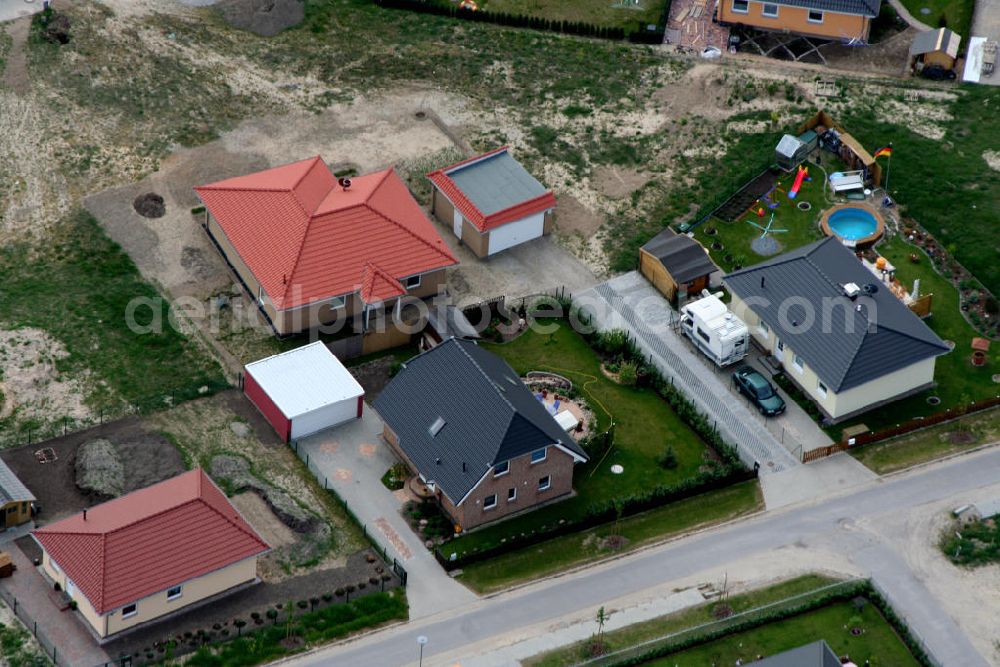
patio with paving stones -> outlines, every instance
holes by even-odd
[[[715,0],[675,0],[671,3],[664,43],[699,50],[712,46],[724,51],[727,47],[729,29],[713,22],[716,5]]]

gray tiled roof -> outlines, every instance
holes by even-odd
[[[859,15],[873,18],[879,15],[882,0],[767,0],[775,4],[819,10],[838,13]]]
[[[35,497],[25,486],[4,461],[0,460],[0,505],[13,501],[17,502],[24,501],[36,501]]]
[[[840,667],[841,662],[838,657],[824,640],[819,640],[810,644],[798,647],[752,663],[748,663],[748,667]]]
[[[909,50],[909,56],[915,56],[940,51],[944,52],[953,57],[957,57],[961,37],[946,27],[922,32],[915,37]]]
[[[494,465],[557,442],[586,460],[586,454],[558,424],[504,360],[469,341],[451,338],[407,362],[373,403],[373,407],[398,437],[399,445],[426,480],[434,482],[457,505]],[[436,435],[431,435],[431,427],[440,417],[445,423]]]
[[[684,283],[709,274],[718,270],[701,244],[685,235],[678,235],[668,228],[655,236],[641,248],[658,259],[677,283]]]
[[[547,192],[544,186],[526,171],[507,151],[504,150],[479,160],[452,168],[445,172],[483,215],[487,216],[540,196]]]
[[[941,339],[883,285],[878,285],[875,276],[858,261],[854,254],[832,236],[757,265],[728,274],[723,280],[731,291],[740,297],[819,377],[833,392],[846,390],[928,358],[945,354],[950,350]],[[843,295],[843,285],[852,282],[860,287],[875,283],[879,289],[870,295],[865,293],[854,301]],[[805,303],[812,305],[812,326],[806,326],[810,320]]]

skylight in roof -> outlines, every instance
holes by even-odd
[[[432,437],[436,437],[441,430],[442,430],[446,423],[444,419],[439,416],[432,424],[429,428],[429,432]]]

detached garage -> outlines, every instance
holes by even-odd
[[[272,425],[283,440],[288,442],[360,417],[363,411],[364,391],[358,382],[320,340],[305,346],[245,365],[243,381],[244,393]]]
[[[478,257],[488,257],[551,232],[556,201],[554,195],[524,169],[504,147],[427,174],[433,186],[431,209],[436,218],[451,229],[455,236]]]

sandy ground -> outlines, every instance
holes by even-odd
[[[84,403],[84,386],[80,379],[68,379],[56,369],[56,361],[67,357],[68,353],[63,345],[41,330],[32,328],[24,328],[13,330],[0,330],[0,377],[5,400],[0,408],[0,419],[15,412],[20,420],[36,420],[46,423],[55,415],[81,419],[89,418],[92,414]]]
[[[231,502],[248,522],[272,548],[276,548],[293,543],[296,539],[292,530],[279,520],[257,493],[251,492],[243,492],[230,497]]]

